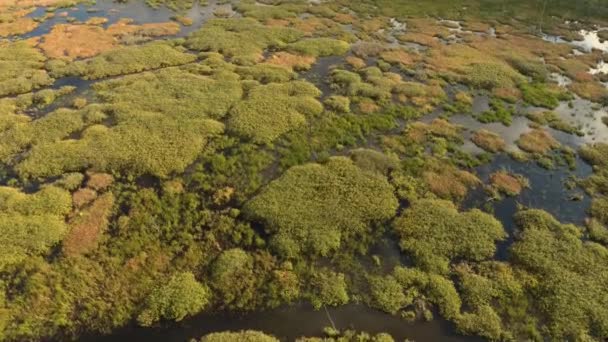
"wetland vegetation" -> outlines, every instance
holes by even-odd
[[[423,1],[393,0],[206,0],[96,0],[0,0],[0,341],[133,340],[386,342],[403,340],[604,341],[608,335],[608,72],[608,2],[604,0],[455,0]]]

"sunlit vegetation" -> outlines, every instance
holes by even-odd
[[[179,321],[202,310],[209,303],[209,290],[203,285],[197,282],[193,274],[188,272],[176,274],[171,277],[167,283],[160,286],[153,290],[146,300],[145,308],[138,317],[138,322],[142,325],[146,326],[154,323],[161,319]]]
[[[178,33],[180,29],[179,24],[171,22],[165,23],[136,25],[127,20],[121,20],[105,29],[96,25],[59,24],[54,26],[50,33],[44,36],[43,41],[38,45],[48,57],[70,60],[77,58],[83,58],[92,57],[101,53],[107,51],[117,48],[122,41],[127,41],[135,37],[143,37],[138,40],[144,40],[153,37],[170,35]]]
[[[569,43],[544,41],[538,34],[547,33],[568,41],[581,39],[580,29],[606,25],[603,2],[553,0],[547,3],[513,0],[497,2],[470,0],[412,2],[383,0],[346,1],[264,0],[219,1],[149,0],[143,15],[97,8],[70,0],[0,0],[0,53],[0,341],[72,340],[132,327],[182,329],[178,322],[223,312],[229,315],[265,315],[267,310],[309,306],[332,319],[333,307],[367,305],[374,316],[388,314],[403,318],[402,329],[418,329],[411,321],[448,320],[455,332],[496,341],[598,341],[608,337],[608,250],[608,145],[601,141],[605,128],[583,123],[581,115],[592,121],[608,99],[605,74],[591,72],[605,56],[599,50],[585,52]],[[339,321],[321,337],[288,337],[303,342],[392,342],[392,336],[346,330]],[[276,341],[285,338],[251,330],[237,319],[229,323],[231,331],[191,337],[206,341]],[[564,182],[563,196],[550,197],[536,189],[540,178],[557,176]],[[572,146],[582,141],[599,141],[581,148],[578,154],[593,170],[585,166],[570,174],[582,164]],[[525,172],[518,163],[534,161],[547,170]],[[550,216],[568,200],[581,200],[557,215],[563,223]],[[584,137],[551,136],[549,128]],[[546,206],[552,214],[522,205]],[[471,128],[455,123],[477,120]]]
[[[275,83],[255,87],[248,92],[246,99],[231,109],[227,128],[242,136],[249,138],[258,143],[270,143],[283,134],[306,124],[308,118],[320,114],[323,110],[322,104],[315,99],[320,95],[320,91],[312,84],[302,81],[296,81],[283,84]],[[274,94],[270,98],[268,94]]]
[[[311,164],[295,167],[289,170],[279,179],[273,182],[250,202],[246,204],[245,211],[254,219],[263,221],[272,237],[272,243],[279,253],[288,257],[297,257],[303,253],[322,255],[328,255],[342,247],[355,248],[348,243],[367,236],[372,232],[370,224],[381,223],[392,217],[397,207],[397,201],[390,186],[383,177],[363,171],[353,164],[350,160],[342,158],[332,158],[325,165]],[[317,184],[324,184],[320,188]]]
[[[395,221],[394,228],[401,239],[400,247],[412,256],[416,265],[424,270],[439,273],[444,273],[448,271],[450,261],[456,259],[460,260],[481,261],[492,257],[496,248],[495,243],[505,238],[505,233],[500,222],[491,216],[476,209],[466,212],[459,212],[451,202],[439,200],[421,200],[416,202],[399,218]]]
[[[551,150],[556,148],[560,146],[559,142],[552,137],[548,131],[540,129],[535,129],[527,133],[522,134],[517,142],[518,146],[523,150],[527,152],[542,154],[546,154]]]
[[[490,186],[491,191],[498,193],[503,193],[509,196],[515,196],[520,194],[523,190],[525,188],[529,186],[529,183],[527,179],[520,175],[514,174],[516,175],[503,171],[499,171],[490,175]]]
[[[52,60],[47,63],[47,67],[51,72],[54,77],[77,76],[81,76],[86,79],[97,79],[112,76],[142,72],[143,71],[185,64],[195,61],[197,57],[194,55],[186,53],[182,50],[162,42],[160,43],[152,43],[141,46],[133,46],[118,48],[111,51],[104,52],[92,58],[73,62],[68,62],[61,60]]]
[[[256,331],[243,331],[239,332],[226,332],[214,333],[201,337],[200,342],[239,342],[243,341],[250,342],[278,342],[279,340],[269,335]]]
[[[248,18],[243,19],[215,19],[210,21],[201,29],[189,37],[186,42],[186,46],[192,49],[203,51],[219,52],[237,64],[250,65],[261,60],[263,57],[262,53],[265,49],[270,47],[281,48],[301,38],[302,33],[293,29],[281,27],[269,27],[261,25],[258,21]]]
[[[605,335],[608,330],[606,323],[608,318],[608,294],[605,286],[608,249],[595,243],[582,241],[582,232],[577,226],[561,224],[545,212],[530,210],[519,213],[515,218],[521,230],[521,236],[512,248],[513,260],[516,266],[531,274],[530,292],[540,294],[535,300],[535,305],[542,319],[541,328],[544,333],[556,339],[579,338],[598,338]]]
[[[504,150],[506,145],[504,139],[499,135],[490,131],[484,130],[483,129],[477,131],[472,135],[471,139],[476,145],[485,150],[491,152],[499,152]]]
[[[7,187],[0,187],[0,232],[0,250],[0,268],[4,268],[8,265],[16,263],[21,261],[29,256],[43,255],[49,252],[52,247],[62,240],[69,230],[64,218],[71,209],[71,199],[68,192],[58,188],[49,186],[34,194],[25,194],[16,189]]]
[[[38,23],[31,18],[25,16],[32,11],[27,9],[23,9],[5,13],[0,13],[0,37],[5,37],[24,34],[31,31],[37,27]]]
[[[540,125],[547,125],[553,129],[581,136],[583,135],[579,128],[572,125],[559,118],[556,113],[549,111],[537,111],[537,112],[528,113],[527,117],[532,121]]]
[[[50,84],[54,81],[43,68],[44,66],[45,57],[37,50],[24,42],[0,42],[0,96],[2,96],[25,93]]]

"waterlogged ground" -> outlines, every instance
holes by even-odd
[[[464,5],[374,1],[136,1],[67,2],[50,0],[0,1],[0,232],[0,340],[145,340],[182,341],[221,331],[258,330],[289,341],[305,336],[323,336],[323,327],[390,334],[393,338],[423,341],[580,339],[601,340],[607,336],[608,192],[608,23],[558,2],[545,13],[514,1],[518,15],[470,0]]]

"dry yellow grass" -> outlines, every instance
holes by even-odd
[[[87,183],[87,187],[99,191],[105,190],[115,181],[112,175],[104,173],[87,173],[88,179]]]
[[[499,171],[490,175],[490,182],[491,186],[494,190],[505,194],[510,196],[514,196],[519,195],[522,191],[527,185],[527,181],[523,176],[510,174],[504,171]]]
[[[427,171],[423,173],[423,178],[429,189],[432,192],[440,198],[449,199],[461,199],[465,197],[469,190],[471,188],[481,184],[481,181],[473,174],[467,171],[461,170],[451,167],[447,167],[442,170],[432,171]]]
[[[552,137],[550,133],[544,130],[540,129],[535,129],[527,133],[522,134],[517,142],[518,146],[523,150],[527,152],[535,153],[544,154],[555,148],[559,147],[560,143],[556,139]]]
[[[121,20],[110,26],[105,30],[101,27],[96,25],[78,24],[56,24],[48,34],[42,37],[39,46],[48,57],[62,59],[72,60],[78,58],[85,58],[92,57],[106,51],[114,49],[120,46],[120,40],[127,36],[136,35],[147,37],[153,37],[171,35],[178,33],[180,29],[180,25],[174,22],[154,23],[139,25],[132,24],[131,20]]]
[[[9,11],[10,10],[3,10],[0,6],[0,13],[7,17],[0,23],[0,37],[5,37],[15,35],[19,35],[24,34],[33,30],[38,26],[38,23],[31,18],[25,17],[29,13],[34,9],[25,9]],[[5,15],[4,11],[7,11]]]
[[[503,151],[506,145],[504,139],[499,135],[493,132],[482,129],[475,132],[471,137],[471,141],[481,148],[487,151],[492,152],[496,152]]]
[[[304,70],[309,69],[314,62],[315,64],[316,58],[311,56],[304,56],[293,54],[286,52],[277,52],[268,58],[265,63],[267,63],[284,67],[289,68],[287,69]]]

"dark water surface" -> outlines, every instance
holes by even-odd
[[[306,336],[322,336],[322,329],[332,325],[329,316],[339,330],[354,329],[371,333],[389,332],[397,342],[406,339],[418,341],[443,341],[450,342],[473,341],[483,341],[478,338],[460,336],[456,335],[451,324],[445,321],[438,319],[428,322],[408,323],[402,319],[374,310],[362,305],[351,304],[337,308],[328,308],[327,312],[323,309],[317,311],[307,305],[299,305],[291,307],[286,307],[264,312],[253,313],[242,315],[231,314],[199,315],[180,324],[173,325],[163,328],[151,328],[147,329],[135,327],[126,328],[107,336],[94,336],[83,337],[82,341],[103,342],[127,342],[142,341],[155,342],[186,341],[210,333],[219,331],[260,330],[273,335],[283,341],[292,341],[299,337]]]

